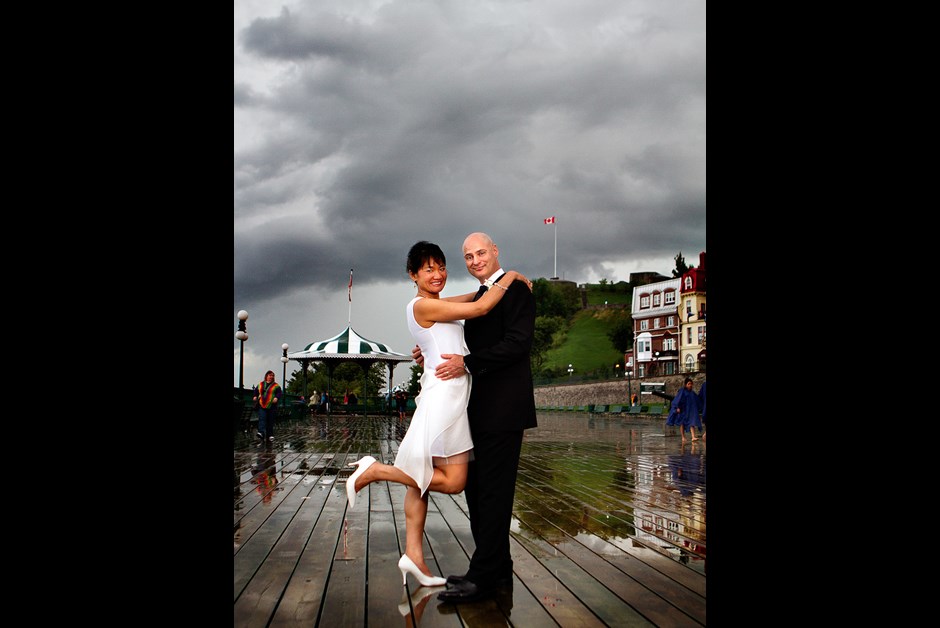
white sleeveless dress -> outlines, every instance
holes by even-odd
[[[400,444],[394,464],[415,480],[423,496],[428,489],[433,473],[433,457],[445,457],[471,451],[473,447],[467,412],[467,408],[472,382],[469,374],[450,380],[442,380],[435,375],[435,367],[442,362],[440,354],[456,354],[465,355],[469,353],[464,337],[463,321],[436,322],[429,328],[420,327],[414,317],[414,305],[420,297],[416,297],[406,305],[406,318],[409,329],[424,357],[424,371],[420,380],[421,389],[416,399],[416,408],[407,432]]]

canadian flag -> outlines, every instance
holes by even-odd
[[[353,281],[353,269],[351,269],[350,272],[350,277],[348,287],[348,299],[351,304],[351,289]]]
[[[544,224],[554,224],[555,222],[555,218],[553,215],[552,217],[544,219]]]

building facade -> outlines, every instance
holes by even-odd
[[[681,278],[677,278],[634,287],[632,298],[632,314],[634,337],[634,351],[635,377],[641,377],[675,374],[679,372],[679,323],[678,312]]]
[[[680,325],[680,363],[682,372],[705,371],[706,356],[706,252],[701,252],[699,258],[699,267],[691,269],[681,276],[679,313]]]
[[[625,370],[634,377],[644,377],[670,375],[702,371],[706,371],[706,253],[699,253],[699,266],[689,270],[680,277],[634,287],[631,308],[634,336],[633,349],[624,354]]]

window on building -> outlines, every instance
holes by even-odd
[[[687,335],[686,344],[691,344],[692,342],[692,328],[693,327],[689,326],[686,329]]]
[[[661,303],[661,294],[657,292],[653,294],[653,307],[659,307]]]
[[[669,375],[675,374],[676,363],[672,361],[668,361],[664,363],[664,374]]]
[[[700,326],[697,328],[698,344],[702,344],[704,338],[705,332],[705,328],[704,326]]]
[[[644,319],[640,321],[640,327],[641,331],[644,330],[648,330],[649,328],[649,321],[648,319]]]
[[[645,377],[645,365],[639,365],[638,368],[638,377],[642,378]]]
[[[692,281],[691,276],[686,276],[684,280],[684,289],[687,290],[691,290],[692,286]]]
[[[657,316],[654,320],[654,329],[656,329],[660,328],[660,320],[662,320],[658,317]]]
[[[694,369],[694,359],[691,354],[686,356],[685,361],[686,372],[692,372]]]
[[[667,351],[674,350],[676,349],[676,338],[667,338],[663,340],[663,349]]]
[[[650,297],[647,295],[643,295],[640,299],[640,309],[648,309],[650,306]]]
[[[674,290],[669,290],[664,293],[664,305],[674,305],[676,302],[676,294]]]
[[[674,316],[670,316],[668,317],[667,318],[667,327],[671,327],[675,326],[675,318]]]

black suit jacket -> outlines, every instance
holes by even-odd
[[[534,296],[523,281],[513,281],[502,299],[487,315],[465,321],[465,337],[470,353],[463,358],[472,376],[472,386],[468,406],[469,421],[472,429],[493,431],[520,430],[537,426],[530,358],[536,313]]]

